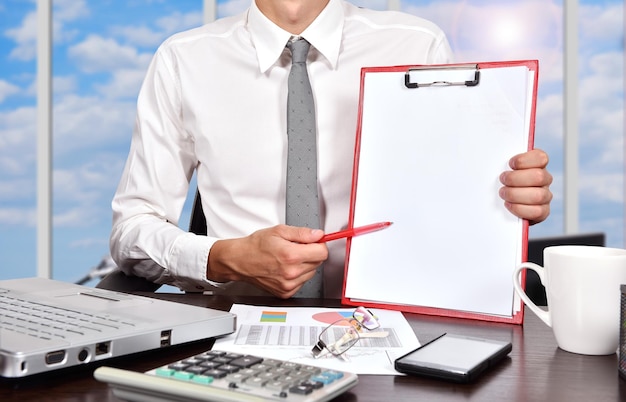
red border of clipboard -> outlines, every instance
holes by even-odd
[[[354,227],[354,209],[356,201],[356,190],[358,174],[362,124],[362,115],[364,92],[364,78],[367,73],[378,72],[401,72],[417,67],[424,67],[476,65],[478,69],[484,69],[517,66],[526,66],[534,75],[534,79],[532,91],[532,103],[529,130],[528,151],[534,148],[534,139],[538,76],[538,60],[520,60],[518,61],[485,62],[477,63],[464,63],[424,66],[411,65],[376,67],[366,67],[361,69],[360,90],[357,129],[350,205],[349,228]],[[480,320],[484,321],[522,324],[524,314],[523,301],[519,300],[518,311],[511,316],[503,316],[424,306],[385,303],[366,300],[346,298],[345,294],[349,264],[351,243],[352,239],[348,237],[347,241],[342,294],[342,303],[348,305],[363,305],[367,307],[388,309],[420,314]],[[528,221],[524,220],[523,224],[522,261],[526,261],[528,252]],[[524,286],[526,274],[525,269],[522,274],[521,282]]]

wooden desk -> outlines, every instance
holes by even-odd
[[[361,375],[359,385],[336,399],[336,401],[403,401],[408,400],[431,401],[573,401],[626,401],[626,381],[619,377],[617,369],[617,355],[603,356],[585,356],[573,354],[558,349],[551,331],[531,311],[527,309],[524,326],[488,323],[466,320],[405,314],[421,343],[445,332],[452,332],[512,341],[513,347],[510,358],[473,384],[461,385],[407,376],[383,376]],[[95,366],[89,365],[18,381],[0,380],[0,401],[117,401],[106,385],[93,379],[92,374]],[[107,365],[139,371],[144,371],[209,349],[213,342],[209,340],[107,361]],[[286,306],[311,306],[320,305],[320,300],[300,299],[284,301],[266,298],[238,297],[234,298],[193,295],[155,294],[160,298],[219,309],[228,310],[233,303]],[[339,301],[327,300],[321,304],[328,307],[340,307]]]

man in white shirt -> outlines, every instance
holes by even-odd
[[[124,272],[191,291],[209,290],[234,294],[273,294],[284,299],[292,296],[313,274],[323,261],[325,297],[339,297],[343,280],[345,240],[316,244],[323,234],[347,227],[361,67],[368,66],[451,63],[451,51],[443,32],[432,23],[408,14],[363,10],[341,0],[255,0],[247,12],[178,34],[165,41],[155,54],[138,98],[137,118],[127,163],[113,202],[112,257]],[[318,175],[323,231],[285,225],[286,89],[291,60],[285,45],[296,34],[311,43],[307,64],[315,101],[318,136]],[[511,158],[511,170],[501,174],[500,196],[511,213],[535,223],[544,220],[549,213],[551,175],[547,171],[548,156],[542,151],[534,150]],[[178,220],[195,170],[209,235],[198,236],[178,228]]]

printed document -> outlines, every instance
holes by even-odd
[[[377,374],[400,375],[393,368],[394,360],[419,346],[419,342],[413,330],[401,312],[381,309],[370,309],[373,314],[377,316],[381,326],[379,330],[387,332],[388,336],[372,338],[363,337],[345,353],[345,359],[328,354],[315,360],[311,352],[312,347],[317,343],[320,333],[328,326],[342,319],[351,317],[354,308],[281,307],[255,306],[234,304],[230,311],[237,315],[237,329],[234,333],[216,340],[214,348],[237,353],[247,353],[270,358],[282,359],[300,363],[320,366],[326,368],[353,372],[357,374]]]

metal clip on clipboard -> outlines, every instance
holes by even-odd
[[[479,85],[480,75],[478,64],[464,64],[466,65],[448,66],[421,66],[409,68],[405,75],[405,87],[412,89],[421,87],[440,86],[464,86],[473,87]],[[416,82],[412,82],[411,73],[417,73],[421,79]]]

